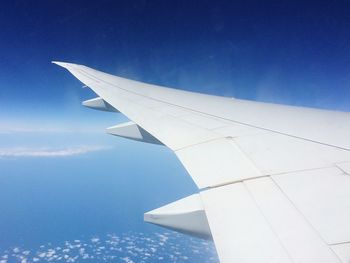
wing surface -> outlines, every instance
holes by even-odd
[[[350,114],[346,113],[247,101],[201,94],[153,85],[114,76],[82,65],[60,62],[53,62],[65,68],[92,90],[109,105],[122,113],[151,136],[174,151],[200,190],[199,194],[221,262],[349,262],[350,256]]]

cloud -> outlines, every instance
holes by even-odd
[[[30,250],[23,247],[17,247],[15,252],[11,249],[0,250],[0,263],[19,262],[119,262],[129,263],[140,262],[196,262],[217,263],[218,261],[213,244],[212,242],[186,236],[173,232],[166,232],[162,233],[124,233],[118,236],[114,234],[110,234],[97,237],[95,236],[89,239],[84,238],[77,240],[74,239],[56,243],[52,242],[44,244]],[[161,241],[165,244],[160,245]]]
[[[97,127],[95,128],[87,127],[88,125],[77,127],[73,125],[70,127],[12,127],[1,125],[0,126],[0,135],[2,134],[6,134],[27,133],[33,133],[33,134],[37,133],[41,134],[46,133],[100,133],[105,129],[98,126],[102,126],[100,125],[96,125]]]
[[[14,117],[11,119],[6,119],[2,117],[0,112],[0,134],[19,134],[23,133],[42,134],[49,133],[47,134],[56,133],[100,133],[104,131],[105,127],[110,126],[110,121],[107,119],[106,121],[100,120],[93,120],[89,119],[75,120],[70,119],[64,120],[52,120],[54,121],[43,119],[18,119]]]
[[[31,135],[68,134],[104,134],[105,128],[110,126],[116,122],[123,122],[127,120],[127,118],[120,114],[114,114],[114,116],[107,114],[103,114],[101,115],[97,113],[92,115],[87,114],[69,115],[63,113],[55,115],[46,113],[35,113],[29,113],[19,114],[16,112],[9,112],[5,113],[0,111],[0,136],[5,135],[18,135],[27,134]]]
[[[63,157],[68,156],[79,155],[97,151],[105,150],[111,147],[103,146],[77,146],[75,147],[70,147],[58,149],[48,148],[26,148],[20,147],[4,148],[0,148],[0,158],[23,157]]]

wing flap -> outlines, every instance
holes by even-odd
[[[334,244],[350,242],[350,175],[345,173],[335,166],[330,168],[319,169],[272,176],[273,179],[297,208],[317,231],[328,244]]]
[[[331,246],[333,250],[342,261],[342,263],[349,263],[350,261],[350,242],[348,243],[335,245]]]
[[[313,262],[324,263],[339,262],[338,258],[327,244],[321,239],[319,234],[296,208],[273,181],[269,178],[259,178],[216,188],[201,192],[202,198],[211,230],[221,262],[293,262],[308,263]]]
[[[236,182],[248,178],[255,178],[263,175],[238,147],[231,138],[220,138],[222,139],[213,140],[175,151],[176,154],[195,182],[200,189]]]
[[[268,263],[292,262],[284,248],[263,217],[250,195],[247,191],[243,183],[237,183],[200,192],[207,216],[212,235],[216,246],[220,261],[224,263],[239,262],[255,262]]]

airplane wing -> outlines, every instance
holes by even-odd
[[[311,263],[350,262],[350,113],[321,110],[248,101],[202,94],[152,85],[115,76],[82,65],[60,62],[52,62],[65,68],[84,84],[92,89],[100,97],[82,103],[91,108],[120,112],[129,118],[130,122],[106,129],[108,133],[136,140],[164,145],[173,150],[199,189],[198,193],[144,214],[145,220],[160,225],[182,232],[206,238],[213,238],[221,262],[300,262]]]

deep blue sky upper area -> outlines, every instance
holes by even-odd
[[[9,1],[1,3],[0,14],[0,103],[5,106],[4,111],[22,111],[18,107],[26,108],[24,113],[33,112],[51,115],[57,111],[68,113],[74,110],[70,99],[88,95],[71,87],[72,78],[50,63],[51,60],[61,60],[85,64],[114,74],[163,85],[214,94],[249,99],[343,110],[349,110],[348,99],[350,95],[350,32],[349,1],[270,1],[78,1]]]

